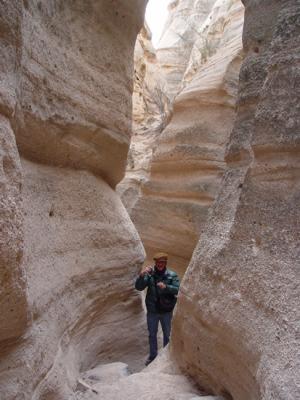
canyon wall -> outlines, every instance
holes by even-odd
[[[177,95],[182,85],[182,80],[188,64],[192,50],[201,30],[210,23],[207,18],[217,0],[174,0],[168,5],[169,15],[164,28],[157,50],[157,56],[160,67],[160,72],[165,82],[165,91],[172,100]]]
[[[139,396],[135,380],[152,395],[150,381],[167,379],[175,394],[189,398],[197,394],[175,370],[175,362],[205,390],[235,400],[293,400],[298,397],[299,345],[299,210],[300,190],[299,157],[299,7],[296,0],[244,0],[246,15],[243,40],[246,57],[241,68],[238,99],[236,104],[238,74],[243,56],[241,45],[243,7],[239,0],[194,1],[173,1],[168,26],[174,26],[177,40],[156,56],[145,28],[136,45],[134,137],[129,158],[129,174],[120,187],[123,198],[142,237],[150,260],[154,251],[161,249],[170,252],[170,265],[183,275],[200,234],[200,239],[183,280],[173,327],[171,345],[171,367],[158,364],[150,366],[150,375],[142,371],[140,379],[133,375],[125,384],[104,386],[111,396]],[[145,356],[147,337],[140,296],[133,290],[133,278],[146,257],[140,239],[114,187],[123,178],[131,131],[133,56],[136,36],[143,24],[145,1],[68,1],[9,0],[0,2],[0,177],[1,193],[0,268],[1,290],[0,315],[0,397],[6,400],[66,400],[76,388],[80,373],[111,361],[124,361],[134,371]],[[164,59],[168,52],[174,55],[169,64]],[[182,53],[175,64],[176,45]],[[161,69],[164,73],[158,83],[155,79]]]
[[[146,24],[138,35],[135,47],[134,56],[134,68],[135,72],[134,79],[133,102],[133,127],[132,125],[133,134],[131,140],[127,163],[126,173],[125,177],[118,186],[117,189],[127,210],[130,213],[141,194],[141,187],[147,179],[148,180],[153,153],[155,150],[159,136],[167,123],[170,115],[171,102],[165,89],[165,81],[161,74],[155,50],[151,42],[151,33]]]
[[[149,173],[142,183],[138,197],[133,204],[125,203],[145,245],[149,263],[154,253],[161,249],[170,254],[170,265],[182,275],[186,269],[205,222],[209,208],[217,194],[224,169],[225,146],[231,132],[235,115],[235,106],[239,70],[243,55],[242,46],[243,6],[239,0],[227,1],[201,2],[202,6],[210,3],[211,12],[206,14],[206,20],[195,29],[196,22],[199,16],[200,2],[195,0],[193,7],[189,8],[190,17],[185,16],[188,11],[186,2],[180,2],[172,8],[169,20],[176,20],[184,8],[185,12],[181,17],[181,25],[186,17],[186,30],[193,31],[193,43],[189,52],[190,57],[185,60],[186,69],[181,81],[177,83],[178,94],[174,99],[166,127],[157,137],[151,148],[151,158],[148,164]],[[159,63],[159,68],[167,95],[169,96],[168,87],[174,84],[173,73],[169,76],[164,73],[164,68]],[[142,132],[136,137],[136,142],[145,140]],[[166,28],[162,41],[168,34],[170,28]],[[177,49],[173,48],[170,52],[175,56]],[[181,39],[180,46],[185,46],[185,41]],[[125,176],[128,177],[129,167]]]
[[[144,259],[144,250],[138,235],[114,188],[124,174],[131,133],[133,54],[136,37],[143,23],[145,0],[135,0],[130,2],[114,1],[109,4],[105,1],[65,1],[53,0],[45,2],[31,1],[3,1],[0,6],[1,29],[0,92],[1,228],[0,274],[2,286],[0,309],[0,378],[1,396],[7,400],[18,399],[65,399],[76,386],[77,373],[98,363],[115,359],[127,362],[133,369],[141,357],[137,349],[145,347],[144,322],[140,299],[133,289],[132,280]]]
[[[245,10],[245,23],[243,35],[243,43],[246,57],[241,68],[237,109],[237,116],[226,153],[226,169],[217,198],[212,207],[206,225],[181,286],[181,294],[174,323],[171,351],[180,365],[206,389],[230,399],[241,400],[293,400],[299,397],[299,236],[300,165],[299,86],[299,3],[294,1],[264,1],[244,0]]]
[[[24,268],[22,264],[23,250],[23,218],[21,210],[21,194],[22,176],[20,160],[16,145],[15,138],[10,121],[13,115],[17,99],[16,90],[16,83],[19,79],[15,71],[21,61],[17,49],[21,41],[19,27],[21,11],[19,6],[1,2],[0,7],[1,38],[0,45],[1,52],[0,63],[0,170],[0,243],[1,247],[0,256],[0,271],[1,289],[0,312],[0,341],[6,346],[20,336],[26,328],[28,317]]]

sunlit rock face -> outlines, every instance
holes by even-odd
[[[162,75],[166,82],[166,90],[170,98],[174,98],[182,86],[182,79],[187,67],[194,44],[199,34],[199,28],[203,26],[216,1],[214,0],[175,0],[170,3],[169,7],[169,16],[164,29],[162,36],[158,45],[157,56],[160,66]]]
[[[299,317],[299,202],[300,198],[299,149],[299,93],[296,89],[300,76],[297,67],[299,55],[299,7],[292,1],[244,1],[246,9],[243,38],[246,57],[241,68],[239,89],[237,118],[231,136],[226,156],[227,166],[220,190],[181,287],[181,294],[173,327],[172,351],[181,366],[186,370],[204,387],[214,392],[236,400],[269,399],[295,399],[299,397],[299,337],[297,333]]]
[[[144,258],[144,251],[139,237],[125,209],[113,188],[123,176],[130,138],[131,126],[133,74],[133,54],[136,36],[143,24],[145,0],[127,1],[53,1],[42,2],[31,0],[26,2],[6,1],[1,3],[0,116],[1,247],[0,252],[1,282],[0,323],[0,375],[1,399],[66,399],[75,387],[78,373],[100,362],[110,362],[115,357],[134,368],[141,357],[137,349],[145,346],[146,338],[140,300],[132,288],[132,281]]]
[[[158,137],[152,149],[152,157],[149,166],[150,174],[142,185],[138,200],[130,210],[131,216],[143,240],[149,260],[158,249],[162,249],[170,254],[170,265],[182,274],[186,269],[206,219],[209,208],[218,192],[225,165],[224,159],[225,147],[232,129],[235,116],[235,106],[239,70],[242,57],[242,45],[243,5],[237,1],[217,1],[207,17],[207,21],[199,27],[190,53],[191,57],[186,62],[187,67],[181,83],[181,89],[174,101],[171,117],[166,127]],[[195,10],[190,8],[190,14],[194,16],[200,3],[196,1]],[[184,5],[179,2],[174,12]]]
[[[22,16],[22,75],[19,84],[21,97],[16,109],[16,135],[19,149],[26,157],[38,162],[61,166],[68,166],[88,169],[101,176],[113,186],[122,178],[124,171],[124,162],[129,147],[131,127],[131,104],[134,42],[141,25],[144,1],[136,0],[124,5],[122,1],[114,1],[110,7],[106,1],[53,1],[47,2],[29,1],[25,3]]]

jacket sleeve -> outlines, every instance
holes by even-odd
[[[171,284],[167,284],[165,290],[164,288],[164,293],[173,294],[173,295],[177,295],[179,290],[180,282],[179,278],[178,278],[177,274],[174,274],[173,278],[172,276],[172,282]]]
[[[149,279],[149,274],[148,276],[147,274],[142,277],[143,276],[138,276],[135,282],[135,289],[139,290],[140,291],[144,290],[148,285]]]

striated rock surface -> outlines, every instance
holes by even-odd
[[[172,100],[181,88],[183,76],[186,70],[195,41],[198,36],[199,27],[202,27],[216,0],[173,0],[169,6],[169,16],[164,28],[162,36],[158,45],[157,56],[161,70],[161,74],[166,82],[166,91]]]
[[[30,1],[25,3],[22,18],[22,55],[21,60],[22,72],[19,83],[20,99],[16,109],[15,128],[18,147],[23,155],[36,162],[87,169],[103,177],[113,186],[123,177],[125,160],[130,142],[131,122],[131,103],[134,43],[142,22],[144,1],[136,0],[125,5],[122,1],[116,1],[110,6],[104,1],[90,1],[83,3],[78,0],[74,2],[56,1],[49,3]]]
[[[238,114],[231,136],[226,156],[227,166],[220,190],[181,287],[181,294],[173,327],[172,350],[181,367],[188,371],[204,388],[236,400],[261,399],[294,399],[299,398],[299,246],[300,152],[299,121],[299,45],[299,6],[293,1],[245,1],[245,24],[243,36],[244,48],[247,54],[241,69],[238,102]]]
[[[237,116],[226,153],[225,145],[233,124],[238,71],[242,55],[240,41],[243,9],[238,1],[192,2],[174,2],[172,7],[181,11],[209,18],[209,25],[199,25],[188,51],[189,57],[169,75],[173,93],[181,86],[170,121],[168,96],[154,100],[157,62],[150,46],[148,33],[144,31],[139,42],[135,92],[141,98],[135,108],[135,133],[140,125],[150,136],[135,147],[139,159],[131,171],[137,186],[135,194],[126,198],[132,205],[131,214],[143,236],[149,256],[159,248],[171,252],[171,266],[184,271],[200,232],[201,238],[183,282],[173,328],[170,359],[160,358],[139,374],[126,375],[138,369],[147,349],[146,327],[139,297],[132,288],[133,279],[144,259],[144,251],[139,237],[114,188],[123,175],[130,135],[133,51],[136,36],[142,25],[145,1],[59,1],[13,1],[0,3],[0,181],[1,189],[0,276],[1,280],[0,325],[0,397],[6,400],[128,399],[161,397],[182,400],[205,399],[177,369],[175,360],[207,392],[238,400],[298,399],[299,343],[299,206],[300,189],[299,158],[299,9],[295,1],[274,1],[244,0],[246,11],[244,46],[247,57],[241,69]],[[202,15],[198,8],[201,2],[207,6]],[[141,54],[148,56],[144,69]],[[153,81],[145,92],[145,83]],[[208,209],[213,204],[207,221]]]
[[[76,386],[78,374],[100,362],[125,361],[132,370],[136,368],[141,358],[138,349],[145,348],[146,336],[140,298],[132,289],[132,280],[144,259],[144,251],[139,237],[125,209],[113,188],[123,176],[131,131],[133,72],[133,52],[136,37],[143,23],[145,1],[137,0],[128,2],[116,1],[55,1],[41,2],[31,1],[5,1],[1,3],[0,64],[0,171],[1,193],[0,274],[1,282],[0,323],[0,397],[6,400],[49,399],[66,399]]]
[[[18,79],[16,70],[20,62],[17,49],[20,44],[21,38],[17,28],[21,13],[21,7],[3,2],[0,5],[0,22],[1,26],[0,49],[1,54],[0,61],[0,250],[0,277],[1,287],[0,310],[0,339],[7,347],[10,342],[19,338],[26,328],[27,322],[29,316],[27,306],[24,269],[22,265],[23,249],[23,219],[21,209],[21,194],[22,176],[20,160],[9,118],[13,115],[17,99],[16,92],[16,83]]]
[[[9,122],[7,118],[0,116],[0,187],[1,191],[0,200],[0,270],[1,290],[0,313],[0,340],[7,344],[11,341],[17,339],[24,331],[26,327],[28,316],[25,283],[25,278],[24,269],[22,265],[23,249],[23,222],[21,210],[21,172],[19,156],[16,148],[15,139]]]
[[[132,281],[140,264],[143,260],[143,250],[138,236],[119,198],[107,183],[87,172],[39,165],[23,160],[24,181],[23,198],[25,214],[25,252],[24,263],[26,267],[28,287],[28,301],[33,318],[32,325],[17,350],[18,359],[14,351],[1,360],[2,378],[7,379],[11,390],[16,396],[20,389],[19,377],[22,376],[22,390],[28,398],[64,398],[65,394],[76,385],[76,377],[80,371],[88,368],[98,361],[124,360],[133,367],[141,356],[138,351],[130,352],[131,348],[139,348],[143,342],[144,323],[139,296],[133,294]],[[4,371],[9,367],[15,370],[13,375]]]
[[[122,196],[122,200],[128,211],[130,212],[141,194],[141,187],[148,178],[153,154],[157,144],[159,136],[166,125],[170,117],[171,107],[171,103],[165,88],[165,82],[161,74],[157,59],[156,54],[151,42],[151,34],[147,26],[145,25],[138,36],[135,47],[134,58],[134,66],[135,70],[133,98],[133,135],[131,140],[125,177],[117,188],[118,193]]]
[[[141,187],[141,192],[138,199],[130,209],[131,216],[143,240],[149,260],[158,249],[163,249],[171,255],[171,265],[183,275],[204,225],[209,207],[212,203],[218,191],[225,164],[224,160],[225,146],[231,131],[235,115],[235,103],[237,91],[237,83],[242,54],[242,45],[241,41],[243,20],[243,5],[237,1],[216,1],[204,25],[200,28],[193,46],[187,69],[182,82],[182,89],[174,100],[171,118],[167,126],[157,139],[150,165],[150,174]],[[199,5],[194,9],[190,10],[191,16],[195,14]],[[143,140],[142,132],[139,140]],[[205,51],[206,57],[201,56]]]

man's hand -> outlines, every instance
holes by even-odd
[[[162,282],[158,282],[157,285],[160,289],[165,289],[166,288],[166,284],[165,284]]]
[[[141,278],[142,277],[146,275],[146,274],[150,274],[152,272],[152,268],[148,266],[149,267],[144,268],[140,273]]]

